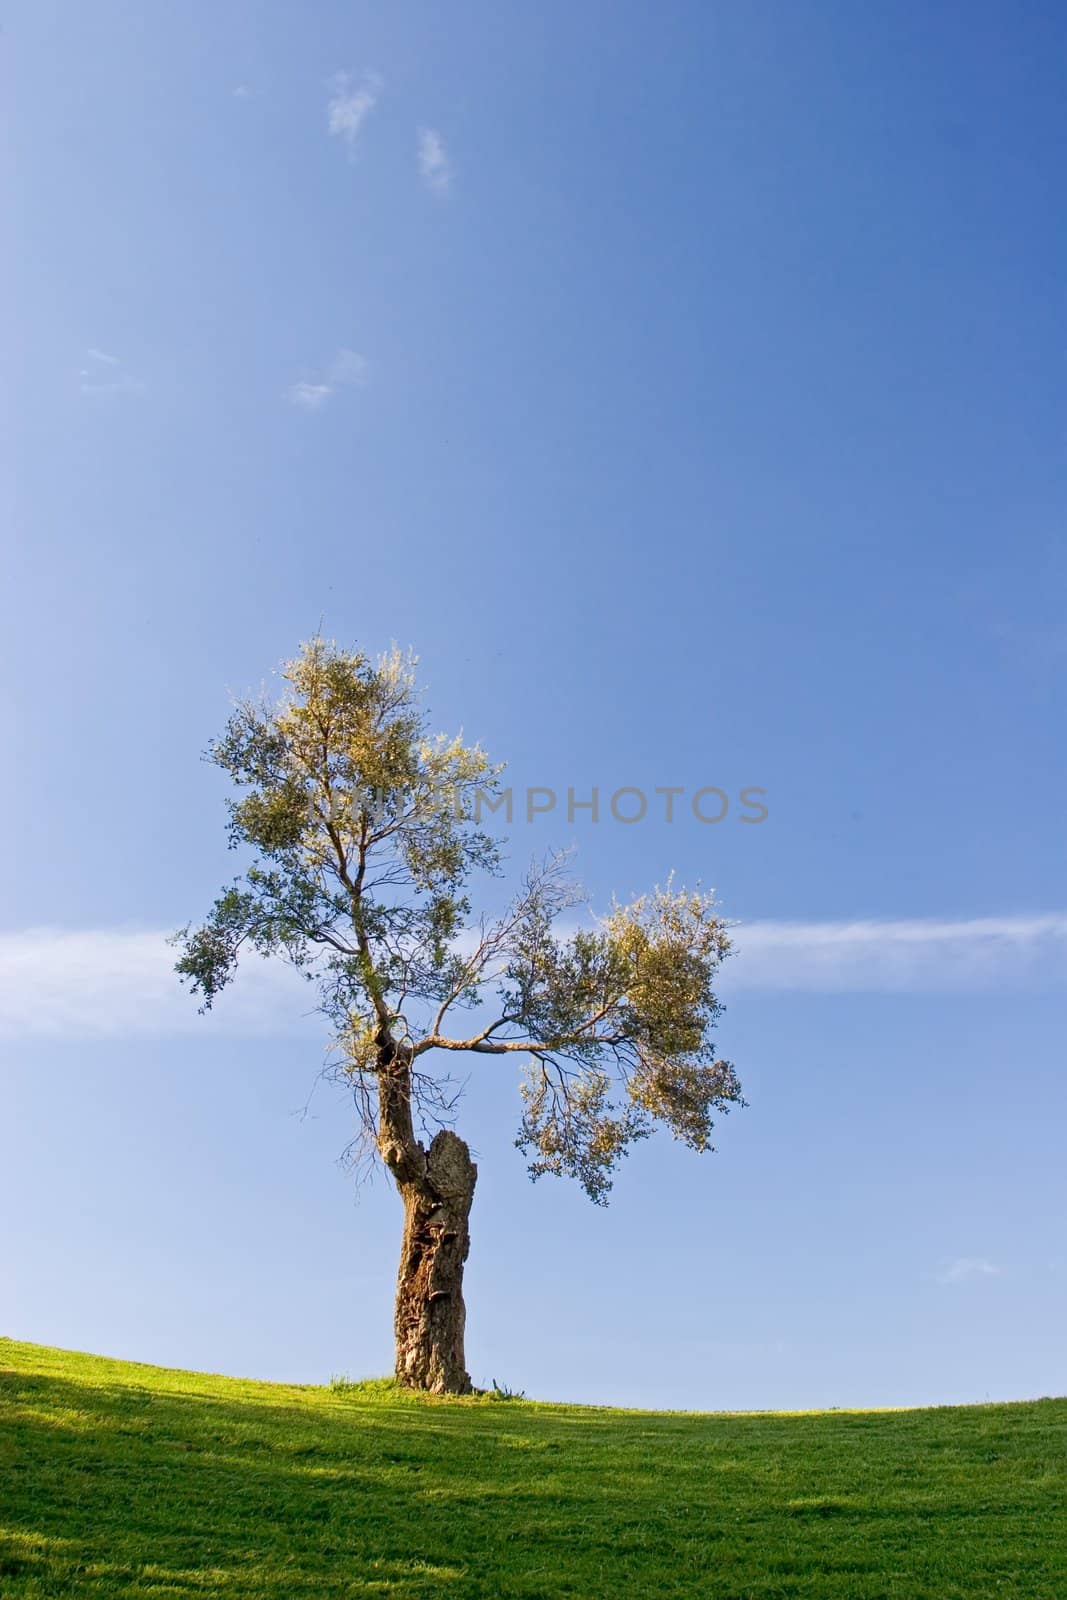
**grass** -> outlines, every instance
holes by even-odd
[[[440,1600],[579,1597],[583,1600],[770,1600],[790,1596],[877,1600],[1063,1600],[1067,1593],[1067,1400],[895,1412],[702,1415],[609,1411],[485,1397],[440,1402],[403,1394],[387,1382],[289,1388],[153,1368],[0,1340],[0,1595],[6,1600],[50,1596],[325,1600],[329,1597]]]

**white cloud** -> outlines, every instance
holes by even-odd
[[[208,1016],[198,1014],[197,1000],[184,990],[173,969],[177,954],[164,932],[105,929],[77,931],[42,928],[0,935],[0,1037],[38,1036],[72,1038],[127,1037],[195,1032],[251,1036],[298,1030],[312,1000],[307,984],[290,968],[256,959],[243,964],[240,981],[222,993]]]
[[[381,79],[374,73],[366,73],[357,87],[348,73],[341,72],[335,75],[330,84],[332,93],[327,105],[329,134],[342,139],[352,150],[363,123],[377,102],[382,85]]]
[[[287,396],[291,403],[305,410],[313,411],[321,409],[340,387],[361,385],[366,381],[369,369],[367,359],[351,349],[341,348],[335,354],[324,373],[312,379],[301,380],[290,386]]]
[[[984,1258],[964,1257],[951,1260],[937,1275],[938,1281],[947,1285],[961,1283],[975,1278],[998,1275],[1001,1269]]]
[[[738,926],[732,933],[737,953],[723,969],[724,987],[822,991],[941,992],[979,989],[992,982],[999,987],[1030,987],[1067,978],[1067,913],[951,920],[923,919],[891,921],[761,922]]]
[[[248,960],[232,988],[224,991],[207,1019],[198,1016],[195,1001],[183,991],[172,969],[176,954],[162,931],[31,929],[0,934],[0,1036],[117,1037],[212,1031],[249,1036],[269,1035],[302,1028],[313,999],[307,984],[282,963]],[[1062,973],[1067,940],[1067,915],[929,923],[756,923],[738,933],[739,952],[722,971],[734,971],[736,988],[825,991],[982,988],[992,972],[1000,986],[1011,977],[1028,983]],[[945,1268],[946,1283],[996,1270],[989,1263],[967,1257]]]
[[[300,381],[291,386],[288,395],[292,403],[309,410],[315,410],[321,407],[333,392],[332,387],[326,384]]]
[[[145,386],[141,381],[125,371],[119,358],[95,347],[90,347],[85,352],[85,359],[88,364],[80,369],[80,387],[83,394],[102,394],[126,392],[142,392]]]
[[[418,163],[421,176],[429,188],[438,193],[447,192],[452,180],[452,165],[440,133],[434,129],[422,128],[418,135]]]

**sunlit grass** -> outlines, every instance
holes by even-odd
[[[842,1600],[1063,1600],[1067,1595],[1067,1401],[899,1412],[726,1415],[653,1414],[540,1405],[517,1399],[423,1400],[381,1381],[305,1388],[253,1383],[133,1365],[0,1340],[0,1595],[6,1600],[51,1596],[222,1596],[226,1600],[387,1597],[403,1600],[572,1596],[590,1600],[695,1596],[732,1600],[811,1595]]]

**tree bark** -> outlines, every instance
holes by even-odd
[[[382,1044],[379,1056],[379,1149],[404,1202],[404,1224],[395,1308],[396,1378],[406,1386],[435,1393],[465,1394],[472,1389],[464,1354],[465,1308],[462,1292],[463,1269],[469,1250],[469,1215],[478,1171],[465,1142],[449,1130],[438,1131],[427,1150],[414,1136],[411,1109],[411,1063],[390,1040]]]

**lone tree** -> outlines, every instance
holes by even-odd
[[[238,794],[228,802],[230,845],[252,853],[248,870],[220,895],[202,926],[180,932],[177,970],[208,1007],[233,975],[243,951],[283,956],[317,984],[319,1007],[330,1024],[335,1070],[353,1088],[363,1138],[390,1171],[405,1207],[395,1314],[396,1376],[409,1387],[443,1393],[467,1392],[462,1282],[476,1172],[468,1147],[449,1127],[449,1082],[429,1069],[455,1051],[481,1058],[525,1057],[518,1145],[528,1155],[530,1174],[572,1175],[595,1203],[603,1203],[620,1157],[658,1121],[694,1150],[708,1149],[713,1115],[743,1101],[733,1067],[715,1056],[709,1037],[720,1008],[711,984],[730,942],[710,894],[667,886],[613,911],[591,931],[556,933],[557,918],[581,902],[559,854],[532,868],[503,916],[475,919],[465,889],[473,872],[499,873],[498,845],[480,826],[482,808],[499,803],[501,770],[460,738],[428,737],[415,686],[414,661],[395,650],[377,661],[315,638],[281,672],[287,688],[280,701],[240,702],[207,755],[231,777]]]

